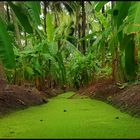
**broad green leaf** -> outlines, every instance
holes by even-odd
[[[26,32],[30,34],[31,33],[33,33],[33,31],[27,16],[26,13],[21,5],[16,5],[14,4],[10,1],[8,1],[8,3],[14,12],[22,26],[23,26]]]
[[[28,1],[30,2],[25,2],[25,3],[29,8],[29,12],[33,21],[35,24],[37,26],[41,24],[40,17],[41,12],[40,5],[40,1]]]
[[[33,69],[31,67],[27,66],[25,69],[28,74],[32,76],[34,73]]]
[[[103,37],[104,36],[108,36],[110,34],[111,28],[112,27],[109,28],[103,32],[98,36],[96,40],[93,44],[93,46],[97,45],[101,40]]]
[[[140,31],[140,2],[131,2],[131,5],[128,12],[128,16],[126,20],[127,24],[126,28],[125,33],[129,34],[136,33]]]
[[[54,35],[54,30],[53,19],[53,15],[49,13],[46,15],[46,28],[48,41],[53,41]]]
[[[117,21],[117,25],[118,29],[119,27],[123,22],[128,13],[129,7],[130,9],[131,2],[127,2],[126,4],[126,2],[122,2],[120,1],[119,3],[119,0],[116,4],[115,10],[118,10]],[[125,9],[124,7],[125,4]]]
[[[128,77],[129,80],[130,78],[130,80],[135,77],[135,62],[134,58],[136,58],[134,56],[135,52],[134,54],[135,49],[134,51],[135,47],[133,37],[133,35],[129,35],[125,36],[127,41],[125,43],[125,67],[126,73]]]
[[[115,8],[113,9],[118,11],[118,15],[116,16],[114,16],[115,21],[114,19],[115,23],[116,21],[115,25],[116,25],[118,30],[118,34],[117,34],[120,44],[120,48],[122,51],[124,47],[122,46],[123,42],[123,32],[122,31],[124,27],[123,24],[124,26],[123,22],[124,24],[124,19],[125,19],[128,13],[129,7],[130,9],[131,2],[126,2],[128,3],[124,2],[120,2],[122,1],[118,2],[117,1]],[[124,7],[125,4],[125,9]]]
[[[58,47],[57,42],[52,42],[54,41],[50,42],[49,41],[48,46],[49,52],[53,55],[55,55],[58,51]]]
[[[0,16],[0,59],[2,60],[3,64],[5,67],[11,69],[9,68],[14,68],[15,66],[15,57],[14,52],[12,46],[13,48],[12,44],[9,34],[8,34],[6,29],[5,24],[2,20]]]
[[[66,79],[66,71],[63,60],[63,59],[62,55],[59,51],[56,56],[55,55],[56,60],[58,63],[61,71],[62,81],[61,81],[63,85],[65,83]]]
[[[38,59],[37,59],[35,60],[34,60],[33,66],[34,64],[34,69],[40,76],[42,74],[41,67],[41,66]]]
[[[108,14],[112,14],[112,9],[110,9],[105,12]]]
[[[76,48],[77,47],[72,44],[72,43],[65,39],[60,39],[66,43],[66,45],[62,46],[61,49],[62,51],[64,48],[66,49],[70,52],[69,53],[77,52],[79,54],[83,54]]]
[[[107,2],[108,4],[108,1],[102,1],[104,2],[101,1],[99,2],[95,5],[95,9],[98,13]]]
[[[52,56],[48,53],[43,53],[42,55],[45,61],[46,60],[50,60],[55,61],[54,57]]]

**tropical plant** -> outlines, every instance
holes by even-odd
[[[112,78],[117,82],[129,82],[138,80],[139,74],[138,59],[139,61],[139,33],[140,29],[139,27],[140,21],[139,14],[140,4],[136,2],[111,2],[107,1],[101,2],[59,2],[38,2],[40,1],[35,2],[31,1],[27,2],[15,2],[9,1],[5,3],[7,7],[7,15],[8,17],[6,21],[0,18],[0,57],[5,67],[7,76],[11,83],[22,84],[27,81],[33,84],[39,89],[41,89],[46,86],[52,88],[57,86],[62,87],[65,85],[78,88],[87,84],[92,80],[103,76],[108,77],[112,74]]]

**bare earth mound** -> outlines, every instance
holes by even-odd
[[[78,92],[78,94],[82,95],[86,95],[90,97],[91,98],[98,99],[113,105],[114,106],[120,109],[121,111],[126,112],[133,116],[138,117],[140,117],[140,85],[130,85],[122,89],[121,89],[110,79],[106,80],[100,80],[84,88],[81,88]]]
[[[8,85],[5,81],[1,80],[0,81],[0,115],[6,114],[15,110],[22,109],[24,109],[30,106],[37,105],[39,105],[47,102],[47,98],[46,98],[45,94],[41,93],[35,88],[28,87],[22,86],[12,85]]]

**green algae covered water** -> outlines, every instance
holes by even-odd
[[[75,94],[72,92],[67,92],[51,99],[46,104],[35,107],[31,107],[27,109],[19,111],[12,113],[5,117],[0,119],[0,138],[140,138],[140,119],[132,117],[127,114],[121,112],[117,109],[103,102],[86,98],[82,99],[80,96],[74,99],[67,98]]]

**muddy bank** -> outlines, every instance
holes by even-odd
[[[34,87],[29,86],[30,84],[20,86],[16,85],[11,85],[9,84],[5,81],[1,79],[0,80],[0,116],[3,115],[7,114],[14,111],[27,108],[31,106],[40,105],[46,103],[47,103],[49,98],[57,96],[57,95],[65,92],[69,89],[54,88],[56,89],[45,89],[41,91],[38,90]]]
[[[119,108],[122,112],[126,112],[133,116],[138,117],[140,117],[140,84],[136,84],[124,86],[125,87],[116,84],[115,82],[110,79],[106,80],[100,80],[96,82],[93,84],[89,85],[86,87],[80,89],[77,93],[81,95],[86,95],[90,97],[91,98],[100,100],[110,104],[116,107],[117,108]]]
[[[10,85],[5,82],[6,81],[0,80],[0,115],[3,115],[13,111],[16,110],[28,108],[29,106],[38,105],[48,102],[47,97],[46,98],[45,94],[39,92],[36,88],[30,87],[20,86],[14,85]]]

